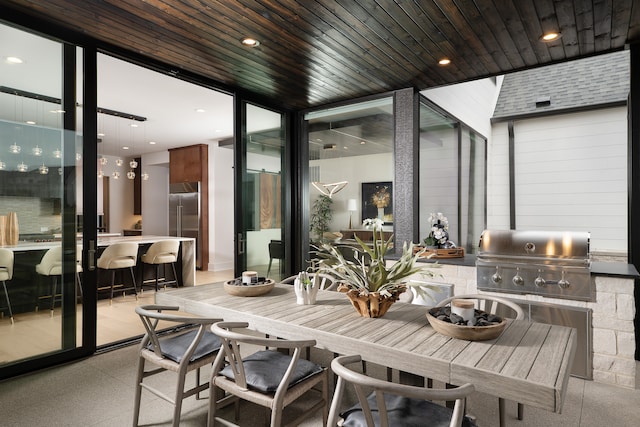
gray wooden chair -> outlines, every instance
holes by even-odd
[[[200,368],[210,364],[214,361],[220,347],[220,339],[209,330],[210,326],[222,319],[206,318],[176,314],[167,314],[162,311],[177,311],[180,307],[155,305],[136,306],[136,312],[140,317],[146,331],[139,347],[139,352],[135,395],[133,425],[137,427],[139,419],[142,388],[172,404],[174,408],[172,426],[177,427],[180,423],[180,417],[183,400],[195,394],[197,399],[200,392],[209,388],[209,381],[200,385]],[[177,374],[177,383],[172,397],[157,387],[144,381],[144,379],[165,371],[171,371]],[[185,327],[192,325],[198,326],[186,332],[182,329],[160,336],[158,332],[158,325],[160,321],[167,323],[172,326]],[[196,370],[196,385],[189,389],[185,390],[185,382],[187,373]],[[144,370],[147,362],[156,366],[153,370]]]
[[[336,426],[341,418],[341,426],[356,426],[381,427],[411,425],[460,427],[475,426],[474,422],[464,415],[466,397],[476,390],[471,383],[452,389],[430,389],[422,387],[395,383],[371,377],[348,368],[346,365],[361,362],[361,355],[335,357],[330,366],[338,378],[329,414],[329,425]],[[346,382],[352,384],[358,398],[358,403],[345,411],[339,412]],[[433,403],[433,400],[456,401],[453,410]],[[373,390],[368,396],[366,390]]]
[[[476,300],[476,308],[486,312],[499,315],[508,318],[513,318],[517,320],[521,320],[525,318],[525,314],[523,310],[519,305],[512,301],[491,295],[479,294],[468,294],[453,296],[441,301],[435,306],[440,307],[448,305],[455,299],[471,299]],[[504,398],[499,398],[499,425],[502,427],[506,426],[506,411]],[[518,420],[522,420],[524,415],[524,407],[521,403],[517,403],[517,416]]]
[[[273,338],[265,338],[238,331],[248,327],[248,323],[240,322],[223,322],[212,325],[212,331],[222,339],[222,345],[212,369],[210,396],[219,396],[223,390],[226,394],[221,400],[210,399],[208,426],[213,427],[216,420],[226,425],[235,425],[216,416],[219,406],[240,399],[271,409],[270,427],[281,427],[284,408],[300,398],[318,392],[312,388],[320,386],[320,396],[309,396],[308,408],[294,420],[289,420],[290,424],[297,425],[304,419],[318,411],[322,411],[323,425],[326,426],[328,402],[328,373],[327,369],[300,357],[302,349],[315,345],[315,340],[288,340]],[[240,354],[240,344],[249,344],[267,348],[247,356]],[[293,350],[293,356],[282,352],[277,349]]]

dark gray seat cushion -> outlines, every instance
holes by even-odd
[[[183,334],[168,337],[160,339],[161,352],[164,357],[174,361],[180,363],[184,354],[193,341],[194,338],[197,333],[197,328]],[[219,337],[206,329],[204,334],[190,359],[190,363],[218,351],[221,345],[221,341]],[[152,349],[151,343],[146,347]]]
[[[385,401],[387,409],[390,426],[415,427],[448,427],[451,420],[452,410],[448,408],[429,402],[422,400],[417,400],[385,393]],[[363,413],[361,405],[358,403],[339,415],[344,419],[343,427],[367,427],[366,421]],[[379,425],[379,416],[378,409],[374,394],[372,393],[367,398],[376,426]],[[465,417],[462,424],[463,427],[476,427],[475,423],[467,417]]]
[[[270,393],[275,392],[283,377],[291,361],[291,356],[276,351],[268,350],[262,350],[242,359],[245,372],[247,384],[252,389],[265,393]],[[295,369],[290,380],[289,387],[291,387],[306,379],[318,373],[322,372],[322,367],[305,359],[299,359]],[[220,371],[220,375],[224,376],[229,379],[234,380],[233,370],[228,366]]]

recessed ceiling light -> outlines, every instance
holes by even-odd
[[[366,143],[366,141],[360,141],[360,145],[365,145]]]
[[[222,130],[220,129],[216,129],[215,132],[218,133],[222,132]]]
[[[26,124],[35,125],[36,123],[35,121],[29,120],[25,122]]]
[[[447,58],[443,58],[438,61],[439,66],[440,65],[449,65],[451,62],[451,60]]]
[[[98,133],[97,136],[99,137],[103,137],[106,135],[103,133]]]
[[[241,43],[245,46],[250,47],[256,47],[260,45],[260,43],[257,39],[249,37],[244,37],[246,38],[241,39]]]
[[[195,112],[199,113],[203,113],[207,111],[206,110],[201,108],[197,108],[196,110],[195,108]]]
[[[155,145],[157,143],[154,141],[149,141],[150,146],[151,145]]]
[[[561,33],[557,32],[548,32],[550,33],[546,33],[541,36],[540,40],[544,42],[549,42],[554,41],[560,38],[561,37]]]
[[[57,109],[55,110],[51,110],[48,112],[52,113],[59,114],[66,112],[65,111],[61,109]]]
[[[129,147],[127,146],[123,146],[122,149],[125,150],[129,150]]]
[[[10,57],[6,57],[6,62],[10,64],[19,64],[23,63],[23,60],[21,58],[9,56]]]
[[[135,128],[139,127],[138,126],[138,124],[134,123],[130,124],[130,127]]]

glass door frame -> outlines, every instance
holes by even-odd
[[[97,312],[95,290],[95,271],[92,271],[88,243],[96,239],[97,231],[95,225],[97,220],[96,213],[95,192],[91,188],[92,178],[94,189],[97,170],[96,161],[86,161],[96,157],[96,77],[96,61],[95,48],[83,48],[83,76],[77,76],[77,45],[56,39],[53,35],[46,38],[60,42],[62,51],[62,89],[61,108],[64,112],[60,131],[63,156],[61,171],[63,175],[61,196],[61,217],[63,258],[61,284],[65,290],[73,290],[73,292],[62,292],[63,296],[60,332],[61,336],[60,349],[19,360],[0,367],[0,379],[8,378],[84,357],[95,352]],[[81,343],[77,343],[77,327],[78,321],[75,290],[76,282],[77,218],[76,214],[77,202],[76,164],[77,116],[77,78],[83,78],[83,90],[82,115],[84,133],[82,155],[84,159],[83,176],[83,200],[85,217],[93,218],[93,226],[86,222],[83,237],[83,280],[81,332]],[[25,25],[18,25],[16,29],[32,34],[37,33]],[[2,25],[14,25],[4,21]]]
[[[234,132],[235,136],[234,151],[234,243],[235,247],[234,268],[234,276],[239,277],[247,268],[248,262],[247,239],[247,232],[249,228],[246,212],[247,208],[246,199],[247,195],[243,184],[247,181],[247,149],[249,138],[247,128],[247,105],[251,105],[280,114],[281,118],[280,126],[283,143],[281,162],[282,195],[281,206],[282,212],[281,235],[284,250],[283,269],[283,278],[292,274],[292,265],[293,243],[291,228],[292,221],[291,214],[292,199],[291,168],[287,166],[292,164],[291,139],[290,125],[291,121],[290,112],[276,108],[254,100],[246,99],[237,94],[234,97]]]

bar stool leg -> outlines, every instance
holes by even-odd
[[[115,279],[115,270],[112,270],[112,276],[110,294],[110,305],[112,305],[114,289]]]
[[[138,300],[138,296],[137,289],[136,281],[134,272],[133,267],[129,267],[130,272],[132,279],[133,290],[134,290],[136,300]]]
[[[10,302],[6,286],[6,282],[4,281],[2,281],[7,305],[9,312],[11,323],[14,324],[14,319]]]
[[[53,276],[50,280],[50,291],[51,299],[50,312],[50,316],[53,317],[54,315],[55,299],[57,288],[57,276]]]
[[[172,261],[171,265],[173,273],[176,289],[177,288],[181,285],[179,285],[178,277],[176,272],[175,263],[173,262]]]

